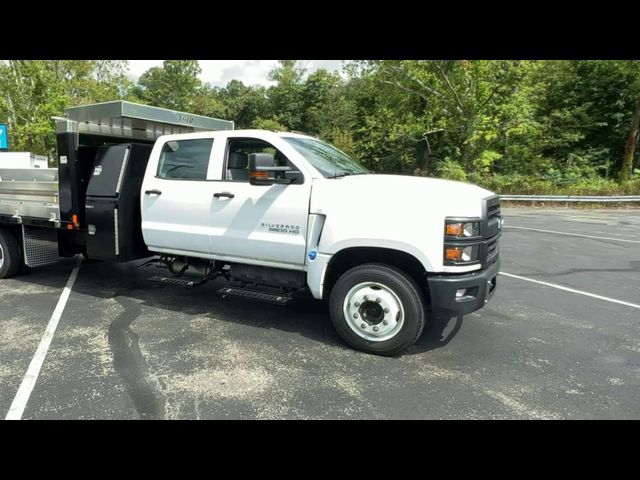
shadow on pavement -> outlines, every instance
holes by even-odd
[[[446,346],[457,335],[461,328],[463,323],[463,316],[447,318],[449,317],[441,317],[429,316],[422,335],[414,345],[405,353],[410,354],[419,354]]]
[[[157,272],[155,267],[136,268],[144,261],[139,261],[126,264],[115,264],[103,262],[93,262],[83,263],[78,281],[73,289],[76,294],[117,300],[126,310],[112,321],[109,332],[109,341],[114,354],[114,366],[130,388],[134,398],[140,399],[139,413],[145,418],[156,418],[162,414],[162,401],[155,398],[149,383],[146,364],[139,351],[137,335],[129,327],[145,306],[188,316],[198,316],[261,328],[276,329],[301,335],[315,341],[345,349],[349,348],[338,336],[331,323],[326,303],[306,297],[297,297],[286,307],[231,297],[223,299],[215,291],[227,282],[223,280],[217,280],[196,288],[188,290],[175,286],[158,284],[147,280]],[[405,354],[418,354],[446,346],[455,336],[462,326],[462,318],[440,318],[429,316],[423,335]],[[33,271],[36,275],[19,276],[15,280],[46,285],[57,286],[61,280],[52,280],[49,270],[71,270],[74,261],[65,260],[63,264]]]

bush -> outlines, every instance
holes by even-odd
[[[562,181],[558,182],[553,180],[519,175],[499,175],[488,177],[480,177],[476,175],[469,175],[468,180],[496,193],[501,194],[528,195],[640,195],[640,178],[633,179],[621,185],[613,180],[600,178],[579,179],[572,182]]]
[[[276,120],[272,118],[265,119],[261,118],[257,118],[252,124],[252,128],[268,130],[275,131],[288,131],[287,127],[281,124]]]
[[[467,175],[464,169],[461,165],[456,162],[452,160],[447,158],[438,166],[438,173],[440,177],[451,180],[462,181],[467,181]]]

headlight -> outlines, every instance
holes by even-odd
[[[482,243],[481,230],[481,219],[473,217],[472,218],[456,217],[449,217],[445,219],[444,246],[444,265],[467,265],[479,262],[480,252],[480,247]]]
[[[445,225],[445,235],[448,237],[462,238],[469,237],[478,237],[480,234],[480,222],[475,221],[471,222],[451,222],[447,221]]]
[[[445,246],[445,260],[449,262],[457,262],[455,263],[464,262],[475,262],[478,258],[478,245],[471,245],[466,247],[456,246]]]

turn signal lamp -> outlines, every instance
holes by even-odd
[[[446,236],[459,238],[466,237],[476,237],[480,235],[480,227],[479,222],[453,222],[451,223],[446,223],[445,228],[445,232]]]
[[[463,247],[455,246],[445,246],[445,260],[453,262],[473,262],[477,260],[478,251],[478,247],[475,245],[471,245]]]
[[[449,236],[463,236],[463,224],[459,223],[454,223],[456,224],[447,224],[446,227],[446,235]]]
[[[458,247],[447,247],[445,250],[445,259],[449,261],[460,261],[462,257],[463,249]]]

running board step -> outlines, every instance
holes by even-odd
[[[224,287],[218,290],[218,293],[224,297],[229,296],[234,296],[281,305],[285,305],[292,300],[292,296],[285,294],[273,294],[260,291],[231,287]]]
[[[188,289],[193,288],[200,285],[208,279],[196,280],[186,280],[181,278],[173,277],[168,277],[156,275],[148,278],[149,281],[156,282],[173,285],[182,286]]]

